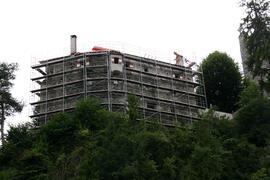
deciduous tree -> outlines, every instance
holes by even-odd
[[[201,67],[203,71],[206,89],[206,94],[208,103],[208,107],[211,104],[217,106],[220,111],[231,112],[236,109],[235,103],[239,100],[239,94],[241,91],[241,75],[239,71],[238,64],[234,63],[233,59],[226,54],[216,51],[210,54],[209,54],[207,58],[202,61]]]
[[[249,142],[257,145],[263,147],[267,146],[270,139],[270,123],[269,119],[270,115],[270,100],[266,99],[267,98],[259,97],[261,98],[256,98],[251,100],[248,104],[242,107],[237,113],[235,119],[237,123],[237,131],[241,136],[246,137],[249,141]]]

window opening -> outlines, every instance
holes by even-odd
[[[156,109],[156,104],[152,102],[147,102],[147,108],[152,109]]]
[[[173,78],[179,79],[183,79],[183,73],[173,73]]]
[[[125,66],[126,64],[126,68],[134,68],[134,64],[129,62],[126,62]]]
[[[148,72],[148,67],[144,67],[144,72]]]
[[[90,66],[90,59],[88,57],[85,62],[86,66]]]
[[[83,61],[77,61],[76,66],[78,68],[84,67],[83,66]]]
[[[112,57],[112,63],[117,64],[122,64],[122,59],[118,57]]]
[[[119,63],[119,58],[114,57],[116,58],[114,58],[114,63],[117,64]]]

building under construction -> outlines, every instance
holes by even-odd
[[[60,112],[69,112],[73,110],[77,101],[84,98],[91,97],[100,99],[102,107],[114,112],[123,112],[126,110],[128,94],[134,94],[139,97],[140,102],[139,107],[143,119],[148,120],[155,118],[162,124],[167,125],[173,125],[177,122],[190,124],[194,121],[199,120],[198,114],[198,110],[206,108],[206,102],[205,91],[202,72],[195,71],[189,66],[185,67],[183,61],[183,57],[176,53],[176,64],[172,64],[156,60],[146,58],[124,53],[114,50],[95,47],[89,52],[80,53],[76,52],[76,37],[74,34],[71,38],[71,55],[42,61],[32,67],[39,75],[30,79],[37,85],[31,92],[34,99],[31,103],[33,110],[31,117],[36,119],[41,124],[46,122],[54,114]]]

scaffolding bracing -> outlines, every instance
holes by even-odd
[[[103,51],[93,52],[79,53],[68,56],[42,61],[37,65],[32,66],[32,70],[36,72],[36,76],[31,78],[33,85],[31,103],[33,109],[33,113],[30,117],[35,118],[40,124],[45,123],[54,114],[60,112],[69,112],[73,110],[78,100],[90,97],[99,99],[103,107],[110,111],[117,112],[125,112],[127,103],[127,95],[134,94],[139,97],[139,110],[142,114],[142,118],[148,121],[155,118],[162,124],[170,126],[185,123],[189,124],[200,119],[197,112],[201,109],[206,109],[206,103],[205,90],[202,72],[193,70],[189,67],[187,67],[123,53],[116,51]]]

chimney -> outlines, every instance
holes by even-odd
[[[76,52],[76,47],[77,49],[76,42],[77,36],[75,35],[71,35],[71,55],[75,54]]]

